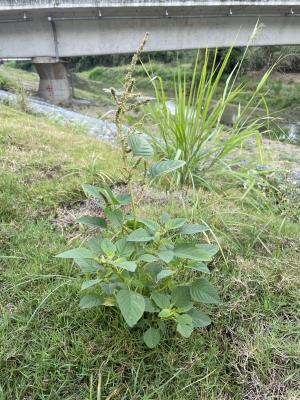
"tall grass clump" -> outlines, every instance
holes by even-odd
[[[174,159],[179,158],[185,161],[184,167],[177,171],[177,183],[184,184],[202,184],[211,188],[212,172],[220,165],[227,173],[231,170],[230,166],[234,161],[236,152],[248,138],[252,137],[256,139],[260,163],[262,159],[262,132],[268,129],[269,117],[264,95],[264,86],[268,79],[272,70],[271,68],[266,72],[257,85],[250,97],[241,106],[240,101],[245,86],[237,80],[243,59],[234,68],[229,75],[225,72],[232,53],[232,48],[229,48],[222,62],[218,62],[218,50],[213,52],[206,50],[202,58],[197,55],[191,80],[187,79],[185,74],[179,71],[174,80],[174,105],[170,107],[170,102],[166,94],[164,80],[160,77],[152,80],[155,92],[156,102],[150,105],[150,118],[155,128],[149,132],[157,159]],[[225,126],[222,121],[230,105],[234,103],[238,105],[236,114],[231,127]]]

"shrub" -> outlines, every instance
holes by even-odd
[[[139,105],[138,96],[133,92],[134,80],[132,76],[135,66],[147,38],[133,57],[126,75],[123,94],[117,95],[114,89],[110,90],[117,106],[115,121],[122,152],[124,178],[128,184],[129,194],[116,194],[104,183],[97,186],[83,185],[83,191],[101,205],[104,216],[90,216],[81,218],[78,222],[102,230],[102,236],[96,235],[83,246],[61,253],[58,257],[73,259],[81,270],[83,280],[81,290],[83,294],[80,303],[82,310],[97,307],[114,307],[118,309],[129,327],[138,326],[144,330],[143,340],[150,349],[156,346],[169,325],[175,324],[177,332],[184,337],[189,337],[194,329],[210,325],[210,318],[195,306],[199,304],[216,304],[220,301],[217,291],[207,279],[197,275],[210,274],[207,265],[218,251],[217,246],[192,240],[187,241],[187,237],[202,233],[207,230],[206,226],[187,223],[186,218],[172,218],[164,212],[158,221],[138,216],[138,208],[142,198],[137,199],[132,184],[133,176],[138,173],[137,166],[142,163],[144,172],[141,176],[139,184],[143,186],[147,178],[151,180],[181,168],[185,163],[181,160],[167,160],[149,165],[149,159],[153,153],[153,148],[144,136],[138,133],[135,125],[130,130],[124,128],[123,121],[126,112]],[[125,212],[123,207],[129,207],[129,211]]]

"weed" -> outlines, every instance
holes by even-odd
[[[227,78],[225,86],[219,93],[220,82],[224,75],[224,71],[230,59],[232,49],[229,49],[221,64],[217,66],[217,50],[213,55],[212,66],[209,70],[210,54],[207,49],[201,68],[200,80],[197,77],[199,58],[196,59],[191,83],[188,85],[185,75],[180,73],[174,83],[174,92],[175,102],[174,109],[170,109],[162,78],[153,81],[156,97],[156,103],[150,106],[151,121],[155,124],[155,129],[148,130],[157,159],[172,158],[179,158],[185,161],[183,168],[177,171],[176,184],[202,184],[212,189],[214,169],[222,163],[230,163],[230,158],[237,148],[241,148],[246,140],[251,137],[255,137],[257,141],[258,153],[260,160],[262,156],[262,146],[261,131],[268,121],[268,117],[257,117],[256,111],[264,102],[262,90],[272,70],[267,71],[245,105],[240,108],[231,128],[224,127],[221,122],[223,115],[232,102],[237,101],[243,90],[243,86],[235,83],[240,68],[238,64]]]

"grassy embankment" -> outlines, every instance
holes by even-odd
[[[78,133],[74,129],[55,124],[41,117],[31,116],[0,104],[0,288],[0,400],[42,399],[57,400],[71,400],[95,399],[99,373],[101,399],[161,399],[165,400],[200,399],[210,400],[271,399],[300,399],[299,306],[300,225],[275,214],[271,206],[258,210],[233,199],[231,195],[221,196],[199,190],[196,205],[190,193],[179,192],[168,196],[158,188],[150,190],[140,214],[155,217],[164,209],[176,216],[191,216],[192,205],[196,222],[205,221],[212,229],[209,240],[221,243],[224,257],[220,254],[211,266],[212,280],[219,288],[223,304],[208,310],[214,322],[212,326],[194,333],[190,340],[184,340],[179,337],[167,336],[159,348],[150,351],[141,345],[139,332],[126,327],[123,320],[113,312],[100,310],[81,311],[78,306],[80,283],[79,271],[66,260],[55,259],[54,255],[77,244],[81,233],[77,225],[69,222],[91,210],[80,189],[80,183],[97,183],[101,178],[101,172],[107,172],[118,178],[118,159],[112,147]]]

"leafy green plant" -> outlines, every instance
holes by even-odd
[[[157,159],[172,158],[179,158],[185,161],[183,168],[177,171],[176,183],[185,184],[202,184],[210,188],[214,171],[222,163],[230,164],[237,149],[241,148],[246,139],[253,137],[257,140],[259,158],[262,159],[262,145],[261,132],[268,129],[269,118],[268,113],[261,115],[261,107],[265,107],[263,88],[272,70],[268,70],[254,89],[249,99],[241,106],[240,101],[245,86],[236,82],[243,58],[226,78],[225,72],[231,56],[232,48],[230,48],[221,63],[217,63],[218,55],[217,50],[212,54],[207,49],[202,60],[196,58],[193,75],[190,83],[184,74],[179,73],[174,82],[174,103],[170,104],[164,88],[164,83],[162,77],[152,80],[156,96],[156,102],[150,104],[150,121],[155,124],[156,129],[150,128],[148,132]],[[225,126],[222,121],[233,102],[238,105],[231,127]]]
[[[191,224],[184,218],[173,218],[164,212],[158,221],[138,216],[138,208],[142,198],[137,198],[133,185],[133,180],[138,181],[140,185],[144,185],[157,177],[176,171],[184,165],[185,161],[171,159],[152,164],[149,160],[153,154],[153,148],[146,138],[137,132],[138,124],[126,130],[123,123],[125,113],[140,104],[138,97],[133,91],[134,83],[133,74],[134,68],[145,43],[146,37],[133,58],[125,79],[123,93],[117,95],[115,89],[110,90],[117,106],[115,121],[122,154],[124,179],[127,183],[129,194],[115,194],[107,184],[101,183],[97,185],[84,184],[83,189],[86,195],[96,201],[103,211],[101,216],[86,216],[79,219],[79,223],[101,230],[101,235],[97,234],[80,247],[61,253],[57,257],[73,259],[80,269],[83,280],[81,290],[80,308],[87,309],[103,306],[117,308],[130,328],[137,325],[144,330],[143,338],[148,348],[155,348],[169,326],[173,324],[179,334],[188,338],[195,328],[205,327],[211,323],[210,318],[201,310],[196,307],[200,304],[218,304],[219,298],[217,290],[203,275],[208,275],[210,271],[207,265],[218,251],[218,246],[187,239],[208,230],[205,225]],[[143,165],[142,171],[138,166]]]
[[[79,223],[103,230],[103,234],[92,237],[84,246],[61,253],[58,257],[73,259],[81,271],[83,280],[81,290],[83,295],[80,302],[80,308],[85,309],[101,306],[118,308],[129,327],[133,327],[138,323],[145,331],[143,337],[147,347],[154,348],[170,324],[175,324],[177,332],[184,337],[189,337],[194,329],[210,325],[210,318],[195,306],[202,304],[218,304],[219,296],[214,286],[203,275],[211,273],[207,265],[218,251],[218,247],[212,244],[200,244],[196,241],[186,241],[189,237],[207,230],[206,225],[188,224],[185,218],[172,218],[164,212],[158,221],[126,215],[122,207],[130,204],[130,197],[113,193],[107,185],[103,184],[98,186],[83,185],[84,192],[102,205],[105,218],[96,216],[80,218]]]

